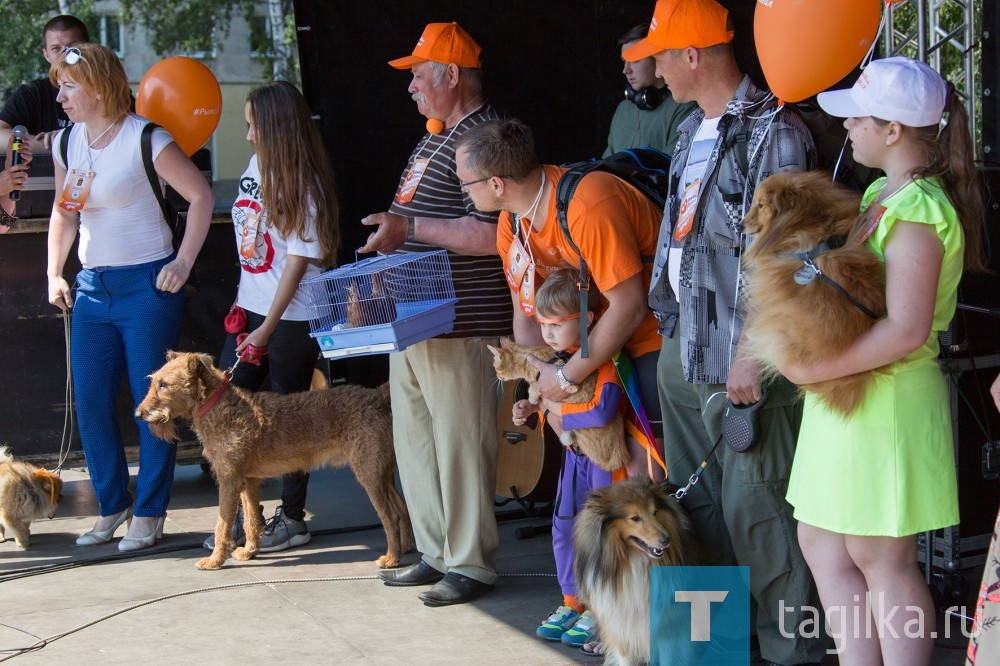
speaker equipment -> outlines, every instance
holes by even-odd
[[[979,172],[984,205],[983,212],[982,246],[987,256],[988,273],[965,272],[958,288],[958,307],[949,329],[941,335],[942,353],[948,358],[1000,354],[1000,166],[982,167]]]
[[[952,598],[959,600],[964,595],[962,571],[975,570],[984,565],[1000,500],[1000,485],[997,459],[1000,454],[1000,418],[989,392],[990,385],[1000,369],[1000,354],[975,357],[943,359],[941,367],[949,378],[949,392],[952,415],[960,520],[960,524],[917,535],[918,560],[923,566],[927,583],[936,578],[938,593],[950,588]]]
[[[641,110],[650,111],[656,109],[665,99],[668,90],[665,86],[660,88],[650,86],[637,91],[630,86],[626,85],[624,89],[625,99],[633,103]]]
[[[1000,501],[1000,482],[996,473],[997,448],[1000,443],[1000,417],[990,393],[990,386],[1000,371],[1000,355],[944,360],[945,366],[952,375],[950,387],[958,480],[961,534],[965,537],[992,533]]]

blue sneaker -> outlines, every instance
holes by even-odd
[[[580,617],[580,613],[567,606],[560,606],[557,610],[548,617],[536,630],[536,635],[540,638],[552,641],[560,641],[567,630],[574,626]]]
[[[595,619],[589,610],[586,610],[579,618],[574,625],[563,633],[560,639],[562,643],[571,646],[580,647],[587,643],[597,641],[598,635]]]

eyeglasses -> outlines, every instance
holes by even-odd
[[[511,176],[504,176],[490,175],[479,179],[463,182],[459,181],[459,186],[463,191],[467,191],[467,188],[472,185],[484,182],[491,179],[495,177],[503,179],[504,178],[508,178]]]
[[[64,51],[64,61],[69,65],[75,65],[80,61],[85,59],[79,49],[75,47],[67,47]]]

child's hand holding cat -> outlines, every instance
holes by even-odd
[[[531,415],[540,411],[540,407],[531,403],[527,400],[521,400],[514,403],[512,409],[512,421],[515,426],[523,426]]]

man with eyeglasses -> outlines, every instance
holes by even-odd
[[[568,266],[576,269],[582,256],[590,272],[590,287],[599,290],[604,310],[589,332],[589,352],[586,358],[577,350],[562,367],[538,362],[537,389],[548,400],[564,401],[580,383],[621,349],[626,350],[639,379],[641,397],[654,434],[660,438],[662,429],[656,384],[656,363],[660,344],[656,321],[645,305],[661,210],[636,188],[606,172],[594,170],[581,179],[567,208],[568,229],[579,251],[571,246],[557,220],[556,189],[565,167],[538,164],[531,130],[518,119],[488,121],[465,133],[457,143],[457,172],[478,210],[501,211],[495,249],[502,258],[514,312],[513,329],[517,343],[544,346],[539,325],[533,318],[534,292],[551,270]],[[646,451],[634,446],[630,474],[646,474],[647,467]]]
[[[56,100],[57,90],[50,81],[46,72],[46,76],[21,85],[10,95],[0,112],[0,146],[6,144],[14,126],[23,125],[34,138],[31,147],[34,154],[48,154],[51,149],[51,136],[71,123]],[[70,15],[61,15],[48,20],[43,29],[43,56],[50,65],[59,60],[67,48],[76,44],[90,41],[89,33],[85,24],[79,19]]]
[[[411,55],[388,62],[393,68],[411,71],[410,94],[427,121],[428,131],[416,146],[400,178],[398,189],[388,211],[370,215],[361,222],[374,228],[360,252],[416,252],[447,248],[458,303],[453,332],[412,345],[390,356],[390,381],[396,451],[402,484],[422,559],[408,567],[379,573],[388,586],[434,586],[418,595],[428,607],[465,603],[492,589],[497,578],[496,559],[499,541],[493,508],[497,455],[495,374],[487,344],[498,344],[499,336],[510,333],[510,304],[500,262],[495,252],[496,215],[477,211],[455,172],[455,141],[469,129],[498,115],[482,94],[479,45],[456,23],[429,23]]]

